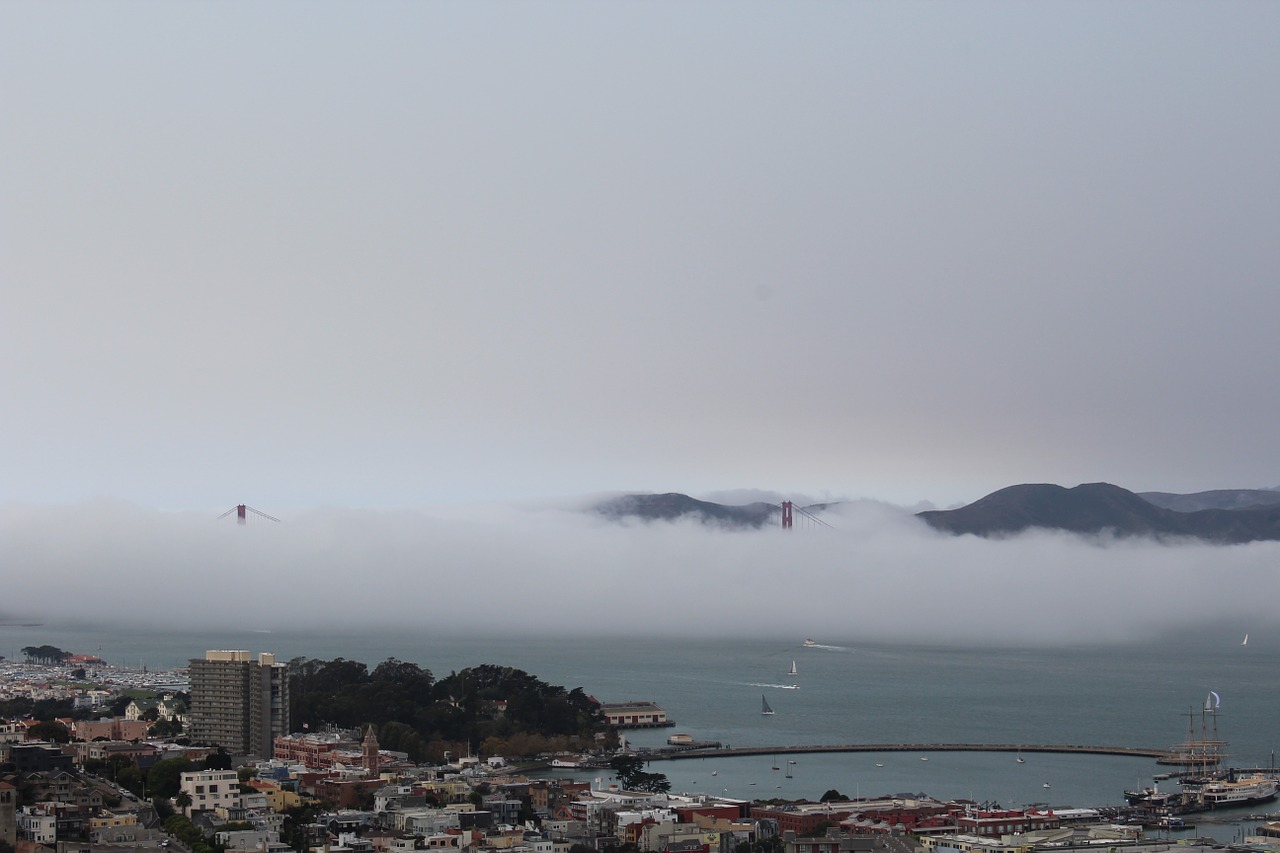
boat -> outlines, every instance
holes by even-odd
[[[769,705],[765,696],[762,693],[762,706],[761,715],[774,715],[775,712],[773,710]]]
[[[1025,763],[1025,759],[1021,756],[1021,752],[1019,748],[1016,759],[1017,763]]]
[[[884,766],[884,764],[882,763],[876,763],[875,766],[879,768],[885,767]]]
[[[1176,792],[1161,792],[1158,788],[1158,783],[1148,787],[1141,787],[1135,790],[1127,790],[1123,792],[1126,802],[1131,806],[1140,806],[1150,810],[1159,810],[1171,808],[1180,805],[1182,800],[1181,794]]]
[[[810,638],[806,638],[803,643],[803,646],[809,648],[815,647],[818,645],[814,639]]]
[[[1194,787],[1194,790],[1188,790],[1189,786],[1184,784],[1184,790],[1196,796],[1206,808],[1210,809],[1249,805],[1274,800],[1280,787],[1276,780],[1259,775],[1253,775],[1237,778],[1215,779]]]
[[[926,762],[930,759],[927,757],[923,757],[923,756],[919,759],[922,761],[924,761]]]
[[[1050,783],[1045,782],[1042,786],[1043,788],[1047,789],[1051,788],[1051,787]]]
[[[1243,646],[1247,645],[1248,639],[1248,634],[1246,633],[1241,644]]]
[[[791,667],[787,675],[793,677],[798,676],[798,672],[795,660],[792,660]]]
[[[710,772],[712,776],[717,776],[718,774],[718,770],[714,770]]]

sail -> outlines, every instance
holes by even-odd
[[[795,660],[791,661],[791,667],[787,675],[793,676],[798,675],[798,672]]]
[[[762,693],[762,714],[767,715],[771,715],[774,713],[772,709],[769,705],[765,696]]]

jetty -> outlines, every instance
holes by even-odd
[[[703,749],[652,749],[645,753],[646,760],[670,760],[699,758],[791,754],[875,752],[999,752],[1056,753],[1158,758],[1168,753],[1167,748],[1083,745],[1005,744],[947,743],[880,743],[866,744],[732,747]]]

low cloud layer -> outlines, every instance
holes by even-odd
[[[900,508],[869,502],[846,504],[824,515],[833,528],[733,531],[705,527],[692,521],[617,524],[570,505],[483,506],[390,512],[314,510],[242,526],[201,514],[165,514],[119,503],[97,502],[70,508],[8,507],[0,513],[0,548],[8,576],[0,618],[10,621],[116,620],[142,617],[159,626],[199,627],[266,619],[279,626],[367,627],[370,620],[446,628],[477,624],[491,632],[725,635],[1041,644],[1133,640],[1229,618],[1260,635],[1275,618],[1263,604],[1280,594],[1279,542],[1226,547],[1197,543],[1163,544],[1145,540],[1112,541],[1039,531],[1000,541],[940,535]]]

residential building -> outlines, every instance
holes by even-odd
[[[239,782],[237,771],[231,770],[207,770],[182,773],[180,777],[180,789],[190,797],[192,804],[185,809],[186,816],[199,811],[214,811],[220,808],[236,808],[240,805]]]
[[[276,663],[274,654],[260,653],[255,659],[248,650],[209,650],[203,659],[191,659],[189,669],[191,700],[189,731],[193,741],[221,746],[234,754],[271,757],[273,741],[276,737],[288,734],[289,712],[287,671],[284,664]]]
[[[16,832],[17,828],[16,811],[17,790],[14,786],[4,781],[0,781],[0,841],[7,843],[12,848],[16,846]]]

